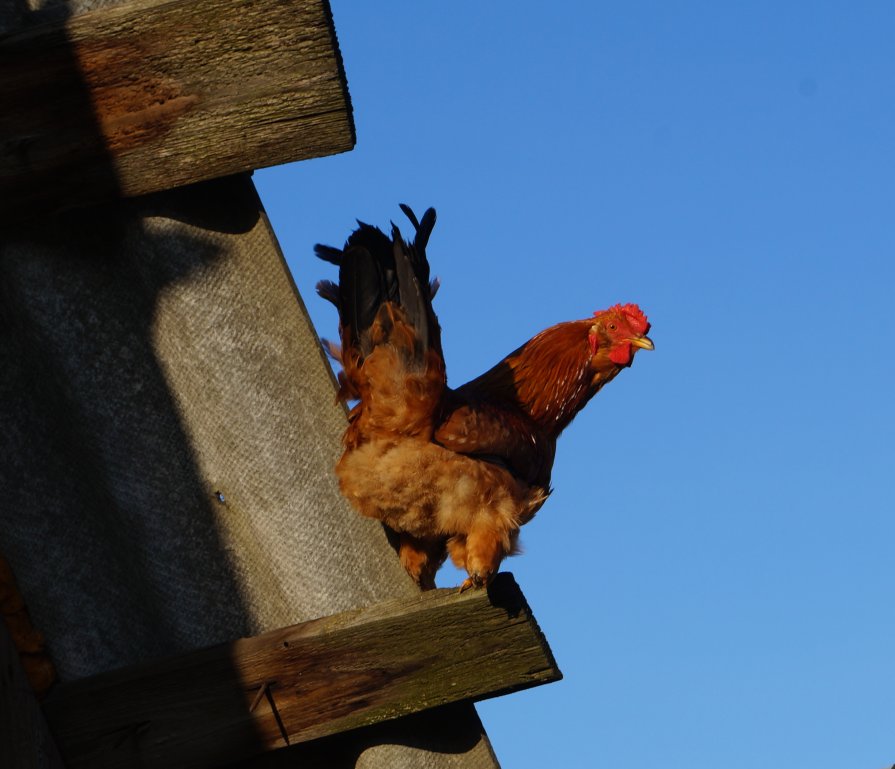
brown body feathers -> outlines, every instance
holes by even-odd
[[[636,305],[617,305],[587,319],[558,324],[538,334],[487,372],[454,391],[447,387],[438,323],[431,301],[438,284],[430,280],[425,250],[436,216],[430,208],[419,221],[406,206],[401,206],[417,232],[412,243],[406,243],[394,225],[390,238],[376,228],[361,223],[342,250],[318,245],[317,255],[340,266],[339,283],[321,282],[317,289],[339,309],[341,349],[330,348],[342,363],[340,398],[357,401],[350,412],[343,453],[335,469],[344,495],[361,514],[381,520],[394,534],[401,562],[422,589],[434,587],[435,574],[447,555],[469,575],[463,587],[484,585],[494,576],[503,558],[514,552],[520,526],[530,520],[548,497],[557,437],[589,399],[631,362],[637,349],[653,349],[646,318]]]

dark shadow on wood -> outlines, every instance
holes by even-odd
[[[198,183],[160,193],[154,193],[134,199],[127,200],[122,203],[122,209],[138,212],[144,216],[160,216],[211,232],[231,234],[240,234],[250,231],[257,223],[262,208],[247,174],[234,176],[227,180],[216,180]]]
[[[97,746],[119,745],[126,738],[147,766],[167,767],[177,763],[206,766],[258,754],[258,734],[266,752],[336,734],[346,734],[361,727],[383,723],[450,703],[464,703],[559,680],[562,675],[511,574],[497,576],[494,591],[508,599],[515,592],[522,616],[510,617],[481,590],[437,590],[415,598],[386,602],[282,628],[255,636],[80,681],[60,688],[45,702],[45,713],[72,768],[97,766]],[[427,720],[386,728],[380,742],[418,748],[432,740],[429,733],[416,727]],[[431,750],[466,752],[480,729],[473,719],[455,735],[443,730]],[[242,689],[245,701],[228,703],[229,691]],[[361,739],[357,749],[362,752],[370,743]]]
[[[163,216],[219,233],[247,232],[260,216],[260,205],[246,176],[126,201],[119,198],[115,167],[105,148],[78,65],[62,26],[47,48],[54,76],[49,90],[40,91],[42,119],[57,122],[60,132],[90,137],[71,167],[52,175],[31,174],[18,194],[4,201],[0,231],[0,525],[0,549],[13,566],[35,624],[42,630],[63,681],[251,633],[254,627],[215,525],[212,491],[201,481],[191,443],[154,347],[153,328],[157,305],[164,292],[218,263],[225,256],[211,240],[192,236],[186,228],[169,228],[161,235],[146,228],[145,216]],[[21,0],[0,0],[0,35],[49,22],[64,22],[72,11],[66,2],[49,2],[34,12]],[[64,143],[4,134],[0,115],[0,148],[28,170],[42,153],[54,152]],[[89,182],[111,191],[111,204],[80,209],[79,185]],[[51,208],[64,209],[58,216],[44,216],[27,205],[37,187]],[[0,93],[0,100],[29,98],[28,72],[23,72],[14,94]],[[2,48],[2,67],[14,67],[19,59],[15,45]],[[136,731],[101,749],[121,752],[140,735]],[[243,701],[243,691],[232,691],[233,700]]]
[[[21,0],[4,0],[0,8],[0,162],[0,223],[126,195],[135,196],[282,163],[346,151],[354,146],[354,127],[330,11],[326,0],[267,0],[241,5],[224,0],[196,4],[190,0],[71,0],[70,4],[55,0],[31,13]]]
[[[0,104],[17,104],[34,106],[27,111],[41,124],[48,122],[58,128],[52,137],[36,123],[32,126],[17,124],[15,133],[10,132],[14,115],[0,116],[0,154],[13,163],[7,171],[12,175],[22,172],[21,185],[2,206],[0,221],[6,227],[28,218],[39,217],[41,211],[66,209],[81,205],[79,192],[84,186],[97,184],[110,191],[113,200],[119,187],[114,167],[104,142],[79,65],[63,26],[72,16],[71,5],[61,0],[48,0],[33,11],[24,0],[0,0],[0,68],[22,74],[14,80],[0,80],[7,87],[0,89]],[[44,71],[40,83],[32,82],[25,64],[31,55],[27,35],[19,45],[15,42],[20,33],[49,24],[59,29],[46,43],[44,53],[51,77]],[[78,151],[67,158],[59,152],[66,136],[78,137]],[[40,172],[47,156],[58,156],[58,168],[52,173]],[[37,211],[31,203],[36,189],[45,201]]]
[[[487,588],[489,600],[493,606],[501,608],[505,610],[509,618],[515,618],[524,612],[530,614],[530,610],[527,605],[523,595],[517,588],[514,580],[508,579],[499,573]]]
[[[352,769],[366,750],[375,749],[386,751],[380,764],[387,767],[389,753],[394,746],[450,755],[467,753],[481,740],[482,728],[473,706],[468,703],[457,703],[410,715],[394,721],[362,728],[263,754],[248,760],[227,765],[227,769],[274,769],[299,766],[303,769]]]

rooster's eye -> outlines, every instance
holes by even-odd
[[[612,323],[609,323],[608,327],[610,331],[615,331],[618,329],[617,328],[616,324]]]

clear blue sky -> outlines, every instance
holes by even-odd
[[[333,8],[355,113],[359,144],[352,153],[258,172],[255,180],[320,333],[334,335],[336,315],[312,290],[316,280],[333,274],[310,254],[313,242],[342,244],[356,217],[382,225],[401,220],[398,202],[440,213],[428,255],[444,285],[438,297],[450,381],[456,386],[486,369],[541,328],[621,302],[638,302],[651,318],[656,346],[597,396],[560,439],[551,500],[523,531],[525,554],[504,563],[516,575],[553,649],[566,680],[481,704],[479,713],[506,769],[551,766],[623,769],[655,764],[674,769],[880,769],[895,762],[895,430],[892,298],[895,282],[895,5],[889,2],[362,3],[334,0]],[[457,573],[445,572],[440,584],[457,584]]]

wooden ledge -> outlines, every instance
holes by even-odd
[[[60,686],[43,705],[47,720],[68,767],[132,767],[212,766],[461,700],[478,700],[561,679],[561,674],[512,574],[499,574],[488,591],[445,589],[424,593],[410,601],[393,601],[301,624],[150,664],[108,673]]]
[[[257,168],[345,151],[354,146],[354,125],[328,0],[130,0],[63,20],[0,37],[0,198],[4,203],[0,218],[13,222],[17,216],[158,191]]]

